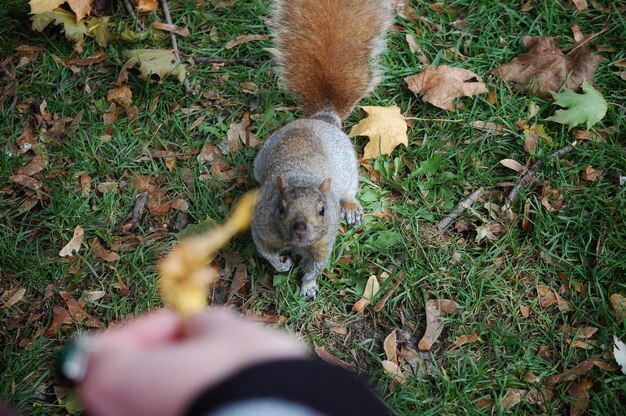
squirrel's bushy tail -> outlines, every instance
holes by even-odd
[[[332,110],[342,119],[346,118],[355,104],[376,86],[381,76],[378,59],[384,47],[384,37],[392,22],[393,14],[389,0],[274,0],[274,35],[279,75],[283,86],[293,94],[307,116],[326,110]]]

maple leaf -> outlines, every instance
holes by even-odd
[[[91,5],[94,0],[66,0],[71,10],[75,13],[76,17],[76,21],[78,22],[88,15],[91,10]]]
[[[557,110],[554,115],[545,120],[553,121],[562,124],[566,124],[570,130],[578,124],[586,123],[587,130],[604,118],[606,114],[608,105],[602,94],[595,89],[584,79],[582,85],[583,94],[578,94],[568,88],[557,94],[552,93],[556,104],[567,109],[564,110]]]
[[[122,72],[126,69],[134,66],[139,62],[140,77],[146,81],[152,74],[157,74],[161,80],[171,74],[176,75],[181,83],[184,82],[186,75],[186,69],[185,65],[176,61],[172,50],[148,49],[134,49],[132,50],[126,50],[122,52],[122,56],[128,60],[123,67]]]
[[[488,71],[504,81],[513,83],[514,90],[521,89],[524,93],[549,99],[551,92],[560,90],[562,86],[572,89],[577,89],[585,79],[592,79],[602,57],[583,48],[578,49],[570,56],[563,54],[554,38],[547,36],[522,36],[523,43],[528,52],[515,58],[508,63]]]
[[[384,154],[391,154],[396,147],[401,144],[408,146],[407,126],[406,121],[397,106],[394,105],[390,107],[366,106],[360,107],[369,115],[350,129],[349,137],[360,136],[368,136],[370,140],[365,147],[364,152],[363,159],[375,158]]]
[[[96,40],[97,43],[102,47],[106,47],[109,42],[115,39],[115,35],[108,29],[109,24],[109,17],[91,17],[86,20],[88,35]]]
[[[84,42],[84,37],[89,35],[87,27],[83,22],[76,22],[76,16],[69,12],[60,9],[54,11],[39,13],[34,15],[32,19],[32,29],[41,32],[51,23],[62,25],[67,39],[75,42],[75,50],[81,53]]]
[[[411,91],[421,95],[422,100],[431,104],[437,107],[451,111],[455,110],[453,99],[461,97],[467,97],[488,92],[487,88],[482,79],[473,72],[465,69],[441,65],[443,66],[427,66],[418,74],[407,77],[404,79],[408,87]]]

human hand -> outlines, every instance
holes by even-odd
[[[244,320],[222,309],[212,309],[182,320],[172,311],[163,309],[134,319],[120,327],[93,336],[89,343],[89,360],[86,375],[78,387],[79,396],[90,414],[96,416],[141,416],[145,415],[162,416],[182,415],[199,394],[247,367],[260,363],[274,360],[307,357],[305,346],[287,335]]]

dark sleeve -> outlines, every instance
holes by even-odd
[[[220,407],[234,403],[257,399],[274,399],[303,405],[328,416],[356,414],[363,416],[379,416],[391,414],[383,402],[356,378],[345,370],[316,359],[302,359],[271,362],[258,365],[246,369],[218,385],[204,392],[193,403],[186,414],[188,416],[203,416]]]

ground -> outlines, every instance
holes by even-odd
[[[410,1],[415,13],[397,17],[383,61],[386,79],[363,104],[381,106],[397,105],[410,121],[409,146],[363,164],[359,197],[366,211],[364,226],[341,233],[317,299],[308,302],[298,296],[298,270],[278,276],[256,252],[248,233],[237,237],[217,260],[221,279],[212,299],[222,303],[238,264],[247,274],[244,286],[231,297],[230,304],[249,314],[258,311],[304,340],[353,365],[398,414],[567,414],[574,386],[589,384],[580,378],[548,386],[547,379],[595,356],[596,364],[583,377],[590,381],[588,415],[621,415],[626,405],[626,378],[611,359],[613,335],[624,337],[626,322],[618,320],[609,300],[612,294],[626,295],[626,189],[618,179],[626,175],[624,145],[626,84],[616,63],[626,57],[624,8],[617,1],[592,2],[580,13],[570,2],[466,1],[435,3]],[[254,185],[251,169],[256,147],[226,140],[231,124],[249,120],[249,132],[263,139],[279,126],[300,116],[292,97],[278,86],[270,65],[269,40],[262,39],[226,49],[226,43],[243,35],[268,35],[268,2],[170,1],[173,22],[190,29],[190,36],[177,38],[183,55],[254,60],[253,65],[189,64],[189,82],[196,95],[188,95],[175,78],[145,82],[132,69],[127,83],[137,115],[127,117],[123,110],[111,124],[104,123],[108,96],[124,63],[122,49],[171,47],[169,37],[149,37],[137,43],[116,41],[104,48],[108,56],[103,62],[89,66],[68,65],[64,59],[93,56],[100,48],[89,38],[80,54],[55,26],[38,33],[31,30],[26,1],[8,0],[0,12],[0,138],[0,215],[0,396],[28,414],[67,414],[75,411],[53,378],[53,360],[75,332],[117,323],[120,319],[160,307],[155,264],[176,241],[175,233],[187,223],[223,220],[237,198]],[[528,97],[486,73],[523,52],[522,35],[554,35],[562,48],[571,44],[574,23],[586,34],[602,32],[590,44],[604,57],[596,73],[596,87],[609,103],[607,115],[593,130],[601,139],[581,141],[567,157],[546,161],[532,185],[523,188],[512,207],[515,218],[507,223],[485,203],[501,204],[518,174],[499,163],[503,158],[529,164],[575,140],[568,127],[544,120],[556,110],[552,100]],[[421,71],[420,53],[410,51],[405,35],[411,34],[432,64],[464,67],[484,77],[491,93],[463,99],[454,113],[432,107],[406,88],[403,78]],[[398,360],[406,379],[399,383],[383,371],[383,340],[395,329],[400,350],[415,350],[426,328],[425,304],[431,299],[451,299],[459,305],[457,311],[443,317],[444,331],[429,352],[419,352],[415,374],[403,357]],[[30,127],[37,151],[48,156],[47,166],[33,177],[45,185],[39,196],[8,178],[33,159],[33,151],[21,155],[15,141]],[[392,294],[377,313],[371,304],[358,314],[351,311],[371,274]],[[443,233],[436,232],[436,223],[479,186],[486,194]],[[524,132],[515,125],[520,120],[542,124],[548,137],[533,157],[524,151]],[[152,202],[148,213],[134,228],[124,228],[140,192],[148,191]],[[82,249],[72,257],[58,256],[78,224],[86,233]],[[476,120],[504,125],[505,134],[495,136],[471,127]],[[54,313],[63,314],[64,307],[74,314],[62,326],[50,329]],[[106,261],[90,241],[94,239],[120,255]],[[115,32],[123,20],[136,29],[121,6],[112,18]],[[201,149],[214,150],[224,161],[197,160]],[[346,131],[365,116],[358,108],[345,123]],[[574,338],[579,328],[598,328],[591,338]],[[479,338],[457,348],[457,337],[474,334]],[[18,50],[23,44],[43,48],[33,56]],[[493,238],[477,239],[483,225],[493,232]],[[555,205],[562,196],[563,207],[552,212],[542,198]],[[148,23],[164,20],[158,13],[141,18]],[[354,138],[360,153],[366,139]],[[461,29],[449,24],[466,18]],[[530,103],[539,111],[529,118]],[[82,111],[82,122],[70,124]],[[602,175],[590,175],[589,166]]]

